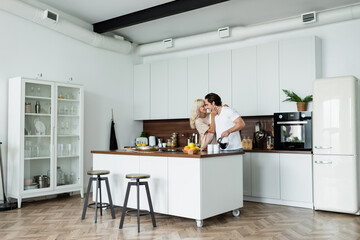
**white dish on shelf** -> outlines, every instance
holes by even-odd
[[[46,129],[45,124],[37,118],[34,121],[34,125],[36,130],[36,134],[39,135],[45,135],[45,131]]]

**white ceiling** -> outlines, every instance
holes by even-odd
[[[120,29],[115,31],[116,34],[123,36],[127,39],[140,44],[158,41],[168,38],[174,38],[187,36],[216,30],[221,27],[230,26],[245,26],[296,16],[306,12],[323,10],[356,3],[360,0],[232,0],[230,1],[221,3],[207,7],[152,21]],[[64,0],[37,0],[91,24],[123,15],[172,1],[166,0]]]

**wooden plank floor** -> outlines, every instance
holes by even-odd
[[[309,209],[282,206],[249,202],[245,202],[240,217],[233,217],[231,212],[204,220],[204,228],[197,228],[194,220],[157,214],[156,215],[157,227],[153,229],[149,215],[141,218],[141,233],[137,234],[137,218],[126,216],[123,230],[118,229],[121,211],[121,207],[115,207],[116,219],[112,219],[110,211],[106,210],[103,216],[98,216],[98,222],[94,224],[94,210],[89,207],[85,220],[81,221],[81,216],[84,200],[76,195],[71,197],[24,203],[22,209],[0,212],[0,240],[15,239],[91,239],[149,239],[174,240],[181,239],[194,240],[201,239],[205,240],[232,239],[313,239],[360,239],[360,217],[351,215],[316,211]]]

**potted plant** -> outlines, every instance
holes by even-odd
[[[287,98],[282,102],[295,102],[297,103],[297,107],[298,111],[306,111],[307,107],[307,103],[312,101],[313,100],[313,96],[311,95],[306,96],[304,99],[301,99],[297,94],[293,92],[288,90],[282,89],[282,91],[286,94]]]

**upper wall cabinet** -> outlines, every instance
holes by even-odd
[[[150,117],[152,119],[168,119],[168,109],[169,105],[168,104],[168,61],[163,61],[161,62],[156,62],[151,64],[151,75],[150,80],[151,78],[150,97],[150,106],[151,104]]]
[[[281,41],[279,46],[280,68],[280,111],[285,112],[297,111],[296,104],[289,102],[282,102],[286,97],[282,90],[285,89],[293,91],[303,98],[308,95],[312,95],[312,86],[315,79],[322,76],[321,55],[321,40],[316,37],[305,37],[307,38],[285,40]],[[307,110],[312,111],[312,106],[310,103]]]
[[[273,113],[279,111],[279,71],[278,42],[271,43],[263,44],[257,46],[257,68],[258,90],[258,115],[273,115]]]
[[[188,83],[187,78],[187,58],[182,58],[180,59],[170,60],[168,63],[168,75],[169,93],[168,97],[169,109],[169,118],[184,118],[188,117],[187,100]]]
[[[203,55],[195,56],[188,57],[188,86],[187,84],[188,89],[187,93],[188,101],[188,107],[187,111],[188,113],[187,117],[190,117],[190,113],[192,109],[193,104],[196,99],[204,99],[205,95],[209,92],[208,82],[209,76],[209,57],[207,53]]]
[[[138,65],[134,66],[134,119],[137,120],[150,119],[150,65],[148,64],[141,64],[143,65]]]
[[[256,46],[238,49],[232,51],[232,107],[237,110],[238,113],[243,116],[257,115],[258,94],[257,77],[256,56]]]
[[[231,106],[232,105],[231,98],[231,50],[227,51],[219,52],[209,54],[209,91],[218,94],[221,98],[223,104],[227,104]]]
[[[227,104],[236,109],[241,116],[269,115],[281,111],[296,111],[296,104],[281,102],[286,98],[281,89],[287,89],[293,91],[303,97],[312,94],[312,86],[314,79],[321,77],[321,40],[316,37],[308,37],[285,40],[262,44],[255,46],[171,60],[135,66],[134,71],[134,119],[141,120],[152,119],[189,118],[193,103],[197,99],[204,99],[205,95],[210,92],[218,93],[222,100],[223,104]],[[313,109],[311,103],[307,110]]]

